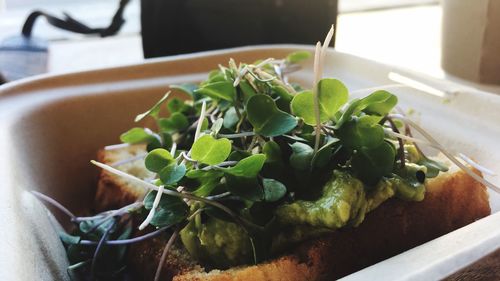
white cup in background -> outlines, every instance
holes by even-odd
[[[476,0],[472,1],[460,0],[442,0],[443,12],[442,45],[442,68],[449,74],[476,83],[496,85],[500,85],[500,1],[496,0]]]

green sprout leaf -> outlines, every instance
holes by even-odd
[[[195,84],[191,83],[183,83],[185,84],[175,85],[170,85],[170,88],[176,90],[180,91],[187,94],[192,97],[194,97],[194,91],[199,87]]]
[[[79,244],[81,240],[81,237],[79,236],[72,235],[68,234],[64,231],[60,231],[59,234],[59,236],[62,242],[67,245],[72,245]]]
[[[243,99],[244,103],[246,103],[250,97],[251,97],[257,94],[253,87],[250,84],[250,83],[245,80],[241,80],[239,84],[239,86],[243,94]]]
[[[156,119],[158,119],[161,107],[161,106],[168,98],[170,94],[170,91],[166,93],[155,105],[145,112],[141,114],[137,115],[134,121],[137,122],[141,121],[143,119],[148,116],[150,116]]]
[[[190,107],[184,103],[184,101],[178,98],[174,98],[167,103],[167,107],[170,113],[180,112],[184,112],[188,110]]]
[[[341,106],[345,104],[348,100],[348,91],[345,85],[340,81],[336,79],[326,78],[320,80],[318,84],[318,94],[320,109],[329,119],[332,119]]]
[[[241,160],[234,166],[230,168],[226,168],[222,169],[226,174],[230,174],[237,177],[253,178],[257,176],[257,175],[261,170],[266,160],[266,156],[263,154],[255,154]]]
[[[311,53],[308,51],[297,51],[290,54],[286,57],[285,61],[289,63],[298,63],[305,60],[309,59],[311,57]]]
[[[361,148],[363,147],[370,148],[378,146],[384,141],[385,134],[382,126],[379,123],[378,125],[379,117],[366,115],[358,118],[354,118],[350,121],[344,124],[337,132],[337,133],[343,144],[349,147],[356,148]]]
[[[306,124],[312,125],[316,125],[316,120],[314,110],[313,111],[314,105],[314,97],[312,91],[304,91],[295,95],[291,103],[291,109],[292,113],[299,117],[303,119]],[[323,122],[328,119],[325,114],[321,114],[319,119]]]
[[[239,120],[239,118],[234,107],[230,107],[226,112],[224,116],[223,123],[224,128],[229,129],[233,129],[238,122]]]
[[[361,110],[368,114],[371,114],[380,116],[384,116],[390,112],[394,107],[397,104],[398,100],[396,96],[388,92],[383,90],[379,90],[362,99],[361,104],[362,109]]]
[[[261,186],[260,186],[256,177],[250,178],[252,177],[246,177],[236,176],[229,174],[225,175],[226,180],[226,184],[228,191],[242,198],[252,201],[261,201],[264,195],[264,192]]]
[[[222,128],[223,127],[224,119],[222,118],[218,118],[212,125],[211,130],[213,134],[217,135]]]
[[[348,99],[348,92],[343,83],[336,79],[322,79],[318,84],[318,94],[320,113],[320,123],[334,118],[340,107],[346,103]],[[304,120],[305,123],[309,125],[316,125],[316,119],[314,111],[314,97],[312,91],[304,91],[295,95],[291,103],[291,108],[293,113]]]
[[[162,182],[166,185],[171,185],[176,183],[183,178],[186,173],[186,166],[183,164],[177,165],[176,163],[172,163],[162,169],[159,173],[159,176]]]
[[[158,173],[164,168],[174,162],[175,162],[175,160],[172,156],[167,150],[160,148],[153,150],[149,152],[145,159],[145,165],[147,169],[153,172]]]
[[[262,181],[264,193],[264,200],[268,202],[274,202],[280,200],[286,194],[287,190],[286,186],[282,183],[274,179],[264,178]]]
[[[234,167],[221,169],[224,171],[226,180],[227,188],[230,192],[243,198],[252,201],[258,201],[262,199],[264,195],[262,187],[258,184],[257,176],[264,164],[266,157],[264,154],[255,154],[240,160]]]
[[[347,103],[335,114],[335,118],[334,118],[336,122],[334,128],[337,129],[343,126],[345,122],[350,121],[353,116],[354,115],[358,114],[360,110],[359,107],[361,100],[356,98],[351,100]]]
[[[211,169],[213,170],[190,170],[186,173],[186,177],[192,179],[197,180],[200,184],[194,192],[192,193],[197,196],[202,196],[204,197],[210,195],[213,190],[214,190],[216,186],[220,184],[220,181],[224,174],[222,171]]]
[[[124,133],[120,136],[120,140],[124,143],[135,144],[144,143],[148,144],[150,143],[154,143],[158,144],[159,147],[160,143],[160,137],[147,128],[143,128],[135,127]]]
[[[216,139],[210,135],[205,135],[196,140],[192,147],[191,152],[191,157],[195,160],[208,165],[215,165],[220,163],[227,159],[231,151],[231,142],[226,138]]]
[[[397,97],[391,94],[386,91],[377,91],[373,93],[362,99],[354,99],[345,104],[342,109],[335,114],[335,118],[336,123],[334,127],[336,129],[340,128],[343,124],[351,120],[352,117],[363,111],[368,114],[371,114],[379,116],[383,116],[390,112],[397,103]]]
[[[352,167],[358,177],[364,182],[369,185],[375,185],[380,180],[382,176],[388,175],[393,171],[396,153],[395,148],[388,142],[384,141],[379,146],[372,148],[362,148],[353,155],[352,162]]]
[[[424,166],[427,168],[426,177],[428,178],[432,178],[438,176],[439,172],[447,172],[449,169],[445,164],[423,156],[419,160],[416,164]]]
[[[312,162],[313,167],[323,167],[327,165],[331,158],[333,151],[333,146],[339,142],[339,139],[333,139],[319,149],[313,157]]]
[[[181,198],[170,196],[164,194],[161,198],[158,206],[151,222],[151,225],[158,227],[162,227],[178,223],[184,220],[187,216],[189,208],[186,204]],[[146,196],[144,200],[144,206],[148,211],[153,207],[153,203],[157,193],[157,191],[150,191]]]
[[[260,94],[252,97],[248,100],[247,107],[248,120],[253,126],[256,133],[269,137],[278,136],[287,133],[296,127],[297,121],[294,116],[278,109],[273,99],[266,95]]]
[[[266,157],[266,162],[277,162],[282,160],[282,155],[280,147],[275,141],[270,141],[265,143],[262,150]]]
[[[279,97],[276,101],[276,103],[279,109],[284,111],[288,113],[290,112],[290,104],[294,97],[295,96],[288,92],[288,90],[281,86],[273,86],[271,91]]]
[[[311,162],[314,155],[314,150],[309,145],[302,143],[298,142],[294,142],[291,146],[293,152],[289,159],[290,163],[291,166],[298,170],[304,171],[309,169],[311,166]]]
[[[168,118],[163,118],[159,119],[158,123],[161,131],[171,133],[176,131],[180,131],[185,129],[189,126],[189,122],[186,116],[183,114],[179,112],[175,112]]]
[[[217,100],[224,100],[232,102],[236,96],[236,90],[233,86],[232,82],[228,81],[220,81],[218,82],[210,83],[202,86],[202,87],[194,91],[195,93],[207,96]]]

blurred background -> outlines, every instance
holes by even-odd
[[[28,65],[44,64],[45,68],[40,72],[58,73],[122,65],[141,62],[144,58],[225,47],[263,43],[304,43],[313,44],[318,40],[322,40],[331,23],[336,23],[336,35],[335,46],[337,50],[385,63],[403,67],[437,77],[446,77],[441,66],[442,34],[443,7],[454,6],[445,2],[472,2],[455,0],[324,0],[261,0],[175,1],[153,0],[0,0],[0,71],[6,76],[14,62],[20,65],[18,40],[12,45],[12,38],[20,35],[22,27],[29,14],[35,10],[43,11],[59,19],[64,19],[64,13],[68,13],[74,19],[88,27],[108,27],[120,3],[124,5],[123,14],[124,23],[115,35],[104,38],[98,35],[84,35],[55,28],[43,17],[35,21],[31,35],[41,40],[40,44],[35,44],[35,54],[43,58],[30,58]],[[476,82],[486,82],[476,77],[456,74],[461,77]],[[37,51],[46,50],[48,55],[44,58]],[[188,2],[192,4],[184,5],[179,2]],[[281,15],[277,21],[276,12]],[[14,72],[22,72],[21,68]]]

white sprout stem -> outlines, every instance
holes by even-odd
[[[140,160],[146,157],[148,155],[145,153],[143,153],[130,158],[118,161],[115,162],[111,164],[111,166],[116,167],[132,162],[139,160]]]
[[[200,136],[202,126],[206,111],[206,103],[205,100],[202,104],[201,112],[198,121],[196,129],[194,141],[196,141]]]
[[[181,157],[183,158],[184,162],[187,161],[195,163],[198,161],[196,160],[195,160],[189,157],[188,153],[184,152],[182,152],[179,156],[178,158]]]
[[[466,162],[473,167],[485,174],[487,174],[491,176],[496,176],[497,174],[493,171],[487,168],[480,165],[476,162],[468,157],[462,153],[459,153],[458,156],[460,158]]]
[[[131,145],[128,143],[120,143],[122,144],[117,144],[105,146],[104,149],[105,150],[107,151],[119,149],[128,147]]]
[[[171,155],[174,156],[177,148],[177,143],[174,141],[172,144],[172,146],[170,152]]]
[[[314,75],[313,90],[314,110],[316,122],[315,142],[314,149],[315,154],[319,148],[320,136],[320,128],[321,124],[319,106],[318,89],[317,85],[321,77],[320,63],[321,49],[321,43],[317,42],[315,51],[314,62]]]
[[[442,149],[442,146],[438,145],[436,145],[425,140],[418,139],[413,137],[407,136],[403,134],[394,132],[390,129],[386,128],[384,128],[384,132],[388,135],[415,143],[417,143],[425,145],[436,148],[437,149]]]
[[[220,164],[208,166],[201,169],[204,170],[206,170],[205,171],[217,168],[225,167],[230,166],[236,165],[239,162],[237,161],[227,161],[220,163]]]
[[[320,66],[320,70],[322,76],[322,74],[324,65],[324,61],[326,56],[326,52],[329,47],[329,46],[334,34],[334,26],[333,23],[323,42],[322,49],[321,48]]]
[[[129,174],[114,168],[108,165],[99,162],[91,159],[91,163],[111,173],[116,175],[127,179],[130,181],[147,189],[152,190],[158,191],[159,187],[151,183],[145,181],[141,179]],[[177,193],[178,192],[167,189],[166,189],[162,192],[168,195],[179,197],[184,197]]]
[[[235,80],[233,84],[233,87],[237,87],[239,84],[242,78],[248,71],[248,66],[244,66],[241,70],[242,71],[239,71],[238,75]]]
[[[50,197],[42,193],[32,190],[31,193],[37,197],[37,198],[49,203],[57,208],[68,216],[73,219],[76,217],[74,214],[61,204],[57,201]]]
[[[135,202],[131,204],[130,204],[119,209],[115,210],[108,211],[94,216],[86,217],[75,217],[72,221],[79,222],[86,221],[104,218],[111,217],[119,215],[123,213],[129,213],[142,207],[143,206],[143,202]]]
[[[209,196],[205,197],[208,199],[215,200],[223,198],[231,195],[231,192],[225,192],[217,195]]]
[[[230,134],[218,134],[219,137],[230,138],[238,138],[243,137],[254,136],[256,135],[255,132],[240,132],[242,133]]]
[[[254,67],[256,68],[260,68],[269,63],[272,63],[274,60],[274,58],[268,58],[262,61]]]
[[[147,134],[151,135],[157,139],[159,143],[162,143],[162,140],[160,136],[152,131],[152,130],[148,128],[144,128],[144,130]]]
[[[273,68],[278,77],[283,80],[283,76],[280,65],[275,65],[277,64],[273,65]]]
[[[164,190],[164,186],[162,184],[160,187],[159,185],[158,191],[154,200],[153,203],[152,207],[149,213],[146,218],[139,227],[139,230],[142,230],[148,226],[152,220],[155,214],[155,212],[159,204],[162,195]]]
[[[210,200],[205,198],[196,196],[191,194],[175,191],[168,189],[164,189],[162,193],[172,196],[177,197],[184,199],[189,199],[205,203],[211,205],[220,209],[228,214],[234,218],[243,222],[253,225],[253,224],[240,217],[230,209],[223,205],[215,201]],[[152,190],[158,191],[159,187],[153,184],[147,182],[132,175],[126,173],[122,171],[116,169],[108,165],[98,162],[94,160],[91,160],[91,163],[115,175],[120,176],[129,180],[134,183],[147,189]]]
[[[493,190],[493,191],[500,193],[500,187],[498,187],[492,183],[480,176],[475,173],[465,165],[462,163],[449,152],[445,149],[429,134],[422,128],[417,124],[410,119],[402,115],[398,114],[392,114],[387,116],[390,118],[402,120],[417,130],[423,136],[429,141],[438,147],[441,152],[451,161],[461,169],[471,176],[472,178]]]

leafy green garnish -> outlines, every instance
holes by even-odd
[[[313,158],[314,154],[314,152],[313,148],[306,144],[298,142],[294,142],[291,146],[293,152],[291,156],[290,157],[290,165],[295,168],[295,169],[304,171],[309,169],[311,166],[311,162]]]
[[[231,151],[231,142],[226,138],[216,139],[210,135],[206,135],[199,138],[193,145],[191,151],[191,157],[195,160],[208,165],[215,165],[220,163],[227,159]]]
[[[173,163],[168,165],[159,171],[159,176],[162,182],[166,185],[171,185],[176,183],[182,179],[186,173],[186,166],[183,164],[177,165],[179,164]]]
[[[356,117],[342,126],[337,133],[337,135],[340,139],[344,145],[349,146],[355,148],[368,148],[377,146],[384,141],[385,135],[383,128],[379,123],[378,125],[379,118],[367,115],[365,115],[360,117]]]
[[[265,178],[262,180],[264,192],[264,200],[268,202],[274,202],[279,200],[284,197],[287,191],[286,186],[282,183],[276,180],[267,178]]]
[[[186,129],[189,125],[189,121],[185,115],[179,112],[174,112],[170,117],[166,118],[162,118],[158,120],[159,128],[160,126],[161,131],[168,132],[182,131],[182,130]]]
[[[198,87],[198,85],[191,83],[184,83],[186,84],[174,85],[170,85],[170,88],[176,90],[178,90],[187,94],[192,97],[195,97],[194,92]]]
[[[148,129],[136,127],[131,129],[120,136],[120,140],[125,143],[134,144],[144,143],[148,144],[151,143],[155,143],[160,144],[160,137]]]
[[[228,81],[221,81],[212,83],[203,86],[194,91],[195,93],[207,96],[214,99],[219,100],[233,101],[236,95],[236,91],[232,84],[232,82]]]
[[[134,121],[137,122],[141,121],[143,119],[148,116],[150,116],[156,119],[159,117],[161,106],[168,98],[170,94],[170,91],[166,93],[155,105],[145,112],[138,115],[136,117]]]
[[[352,166],[356,175],[362,180],[370,185],[374,185],[383,176],[388,175],[393,171],[396,153],[395,148],[390,143],[383,141],[379,146],[370,148],[360,148],[354,155],[352,161]]]
[[[121,136],[123,142],[148,144],[149,153],[145,159],[146,168],[156,174],[155,185],[165,189],[157,209],[150,212],[151,224],[156,227],[185,223],[187,218],[198,226],[205,224],[206,220],[219,219],[235,224],[244,229],[251,242],[254,257],[257,262],[269,251],[278,223],[274,213],[280,205],[299,200],[309,200],[320,195],[326,176],[339,171],[356,179],[360,190],[375,190],[380,182],[391,181],[406,184],[405,196],[419,196],[426,176],[422,171],[410,171],[409,167],[414,164],[427,171],[428,178],[446,169],[422,155],[409,153],[404,141],[399,136],[398,125],[389,115],[398,102],[397,97],[384,90],[376,91],[363,98],[349,99],[348,89],[341,81],[331,78],[320,79],[313,89],[306,89],[296,84],[290,84],[284,77],[292,70],[298,67],[297,63],[310,57],[310,52],[300,51],[291,54],[283,60],[268,59],[250,64],[240,63],[230,60],[228,65],[210,72],[207,79],[198,85],[184,84],[170,88],[188,94],[193,100],[185,101],[177,98],[167,101],[165,97],[143,114],[139,115],[138,120],[150,115],[157,123],[158,133],[142,128],[134,128]],[[146,210],[151,210],[157,192],[149,192],[144,201]],[[161,107],[165,102],[169,115],[160,117]],[[76,243],[79,237],[63,237],[70,243]],[[174,197],[167,195],[175,189],[181,191]],[[189,208],[180,197],[186,197],[191,204]]]
[[[234,166],[230,168],[222,169],[226,173],[238,177],[255,178],[262,168],[267,157],[263,154],[255,154],[241,160]]]
[[[153,218],[151,222],[152,225],[158,227],[162,227],[175,224],[180,222],[184,220],[187,216],[189,208],[186,204],[181,198],[164,195],[161,198],[157,209]],[[149,210],[153,207],[153,203],[157,193],[156,191],[150,191],[144,199],[144,209]]]
[[[278,109],[273,99],[266,95],[255,95],[248,100],[247,107],[248,120],[254,128],[255,132],[267,137],[278,136],[286,133],[292,130],[297,124],[297,120],[291,115]]]
[[[384,90],[379,90],[366,97],[361,100],[360,106],[363,111],[368,114],[374,114],[379,116],[383,116],[389,113],[394,107],[398,101],[397,97]]]
[[[290,54],[286,57],[285,61],[289,63],[298,63],[305,60],[309,59],[311,57],[311,53],[307,51],[297,51]]]
[[[145,159],[145,165],[148,170],[158,173],[159,172],[164,168],[169,165],[175,161],[171,154],[166,150],[164,149],[159,148],[149,152]]]
[[[347,88],[343,84],[343,83],[336,79],[322,79],[318,84],[318,94],[320,114],[320,121],[324,122],[335,117],[335,115],[340,107],[347,102],[348,96]],[[316,125],[316,118],[313,111],[314,99],[313,93],[310,91],[304,91],[294,96],[291,104],[292,112],[303,119],[306,124],[311,125]]]

